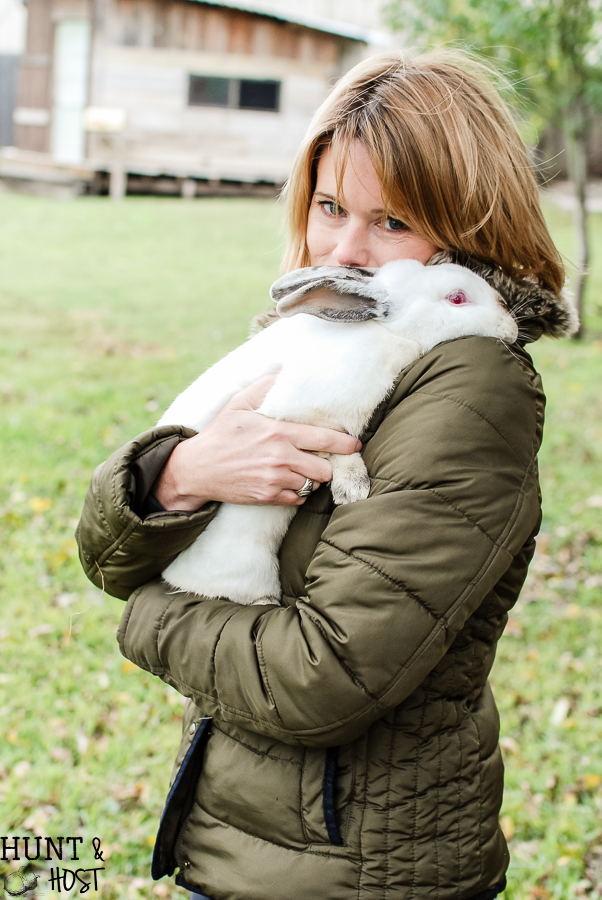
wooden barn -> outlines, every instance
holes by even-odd
[[[104,174],[121,165],[127,174],[128,190],[154,190],[192,195],[223,190],[239,191],[281,184],[288,175],[293,156],[314,111],[338,77],[363,56],[374,39],[374,32],[324,19],[258,11],[243,0],[237,5],[213,0],[28,0],[27,46],[21,60],[14,124],[14,152],[2,162],[15,173],[46,165],[98,188],[108,181]]]

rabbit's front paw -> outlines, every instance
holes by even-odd
[[[355,453],[348,456],[331,456],[331,461],[333,469],[333,475],[331,483],[331,492],[336,505],[343,505],[368,498],[370,487],[370,480],[364,463],[359,453]]]

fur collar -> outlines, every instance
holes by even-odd
[[[542,287],[534,279],[526,278],[520,281],[513,280],[500,269],[476,259],[467,256],[458,251],[439,251],[430,258],[426,265],[437,265],[449,263],[465,266],[487,281],[500,296],[511,314],[516,318],[519,329],[518,343],[522,345],[533,342],[543,335],[547,335],[558,338],[571,336],[578,328],[578,316],[567,289],[558,294]],[[279,317],[275,309],[271,309],[254,317],[250,324],[250,333],[253,334],[276,321]]]
[[[542,287],[532,278],[526,278],[519,281],[515,280],[496,267],[453,250],[438,252],[428,261],[427,265],[454,263],[468,268],[487,281],[500,296],[508,309],[517,322],[519,329],[518,344],[533,343],[543,335],[559,338],[571,336],[577,329],[579,324],[577,312],[566,288],[558,294]]]

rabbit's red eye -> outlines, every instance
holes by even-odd
[[[454,305],[460,305],[465,304],[469,301],[466,295],[462,290],[458,290],[446,295],[445,299],[449,302]]]

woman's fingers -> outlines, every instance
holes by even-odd
[[[286,483],[286,487],[291,487],[296,490],[301,489],[306,478],[319,483],[329,482],[332,478],[332,467],[330,461],[310,453],[298,450],[290,444],[290,449],[283,461],[282,471],[290,470],[294,480],[291,484]],[[297,487],[297,482],[300,477],[304,480]]]
[[[322,427],[286,422],[282,422],[286,427],[286,434],[289,440],[294,446],[303,451],[323,452],[346,455],[361,451],[362,443],[354,437],[345,433]]]
[[[306,479],[312,479],[314,489],[332,478],[331,462],[320,454],[350,454],[359,450],[362,445],[355,438],[331,429],[281,421],[261,415],[257,411],[276,378],[274,374],[263,377],[235,395],[219,414],[197,435],[179,444],[173,451],[154,487],[154,494],[166,509],[190,510],[197,509],[209,500],[241,504],[301,505],[305,500],[296,493],[304,487]]]
[[[311,481],[311,490],[314,491],[318,489],[323,482],[316,479],[312,479],[308,476],[298,475],[293,474],[294,478],[293,480],[292,489],[297,493],[300,491],[305,489],[308,481]]]
[[[259,379],[233,396],[228,405],[230,408],[237,409],[257,410],[261,405],[270,389],[276,380],[277,374],[275,373],[263,377]]]
[[[306,425],[279,420],[271,420],[274,424],[274,439],[285,438],[298,449],[304,451],[333,453],[347,455],[361,450],[361,443],[355,438],[345,433],[318,426]],[[228,406],[234,409],[258,410],[277,377],[276,373],[263,377],[238,393],[233,397]]]

